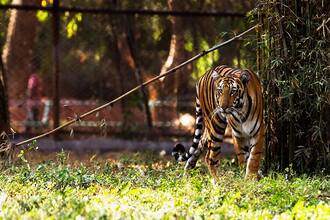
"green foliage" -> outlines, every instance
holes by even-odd
[[[160,25],[160,17],[156,16],[154,16],[150,18],[151,21],[152,35],[154,41],[160,41],[163,33],[164,31],[164,27]]]
[[[77,33],[78,29],[78,25],[82,20],[82,13],[73,13],[65,12],[63,17],[62,15],[62,19],[65,26],[66,32],[66,37],[69,39],[74,37]],[[44,22],[49,18],[49,12],[40,10],[36,12],[36,16],[39,22],[43,23]],[[46,0],[42,0],[41,3],[41,5],[42,7],[51,6],[53,2],[51,1]]]
[[[69,12],[66,12],[64,16],[64,20],[66,23],[66,27],[67,35],[66,33],[67,38],[71,38],[77,34],[78,28],[78,22],[79,24],[82,20],[82,15],[81,13],[77,13],[71,16]]]
[[[16,166],[4,171],[0,175],[0,218],[15,219],[19,218],[28,219],[53,218],[60,219],[75,219],[79,218],[94,219],[184,219],[188,218],[253,219],[269,218],[284,219],[327,219],[330,215],[330,207],[328,199],[330,188],[329,177],[315,176],[292,176],[289,180],[282,174],[272,173],[257,182],[243,180],[238,169],[228,161],[224,160],[221,168],[219,184],[214,185],[205,166],[201,165],[184,176],[182,167],[171,161],[161,159],[156,155],[146,152],[123,156],[116,162],[103,162],[92,160],[92,164],[88,168],[84,165],[73,166],[69,164],[69,156],[64,152],[60,152],[57,161],[47,161],[36,165],[29,169],[25,166]]]
[[[192,78],[196,81],[214,64],[218,59],[219,61],[220,54],[218,50],[215,51],[202,57],[196,61],[196,68],[192,75]],[[212,45],[209,45],[207,41],[205,40],[201,40],[200,45],[200,47],[201,51],[209,49]]]
[[[266,118],[268,126],[267,146],[269,147],[268,161],[278,161],[282,169],[292,163],[295,168],[303,172],[310,171],[321,168],[329,169],[330,160],[329,153],[329,138],[328,129],[330,104],[329,96],[330,92],[329,87],[330,80],[329,63],[329,53],[330,43],[329,32],[321,32],[322,27],[326,28],[322,16],[329,15],[329,3],[320,5],[317,1],[311,1],[305,4],[300,0],[296,0],[286,4],[282,0],[260,1],[261,7],[254,11],[259,17],[259,21],[264,26],[260,29],[259,48],[259,56],[260,72],[263,76],[266,102]]]
[[[37,10],[36,16],[39,22],[44,22],[48,19],[49,15],[50,14],[46,11],[39,10],[38,12]],[[46,0],[42,0],[41,2],[41,6],[44,7],[45,7],[51,3]]]
[[[0,0],[0,4],[4,4],[2,5],[7,4],[9,3],[9,0]]]
[[[36,16],[39,22],[45,22],[49,16],[49,13],[48,12],[39,10],[38,12],[37,10]]]

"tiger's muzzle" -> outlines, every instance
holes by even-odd
[[[220,113],[225,114],[231,114],[233,112],[231,107],[225,108],[225,109],[219,106],[218,105],[219,111]]]

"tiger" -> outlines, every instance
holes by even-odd
[[[205,149],[207,149],[205,160],[210,173],[216,180],[218,177],[219,159],[225,131],[227,127],[232,130],[232,137],[234,148],[238,163],[245,174],[245,178],[259,178],[259,169],[264,149],[264,141],[265,127],[263,117],[263,100],[262,87],[258,76],[252,71],[229,67],[224,65],[220,65],[207,71],[198,81],[196,85],[196,99],[195,103],[196,109],[196,117],[194,137],[188,152],[185,151],[185,147],[179,143],[173,148],[172,154],[178,162],[182,162],[186,161],[185,170],[194,168],[198,159]]]

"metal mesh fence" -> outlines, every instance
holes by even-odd
[[[166,59],[171,37],[171,25],[167,16],[114,15],[108,14],[74,13],[60,13],[59,61],[60,83],[60,120],[63,122],[114,98],[138,84],[136,76],[136,61],[131,60],[131,53],[128,43],[127,31],[130,25],[135,39],[135,47],[138,52],[140,68],[145,79],[157,75]],[[17,131],[24,132],[28,124],[34,127],[33,132],[39,132],[52,127],[53,65],[53,31],[52,16],[50,12],[31,11],[25,12],[19,19],[31,18],[32,27],[22,27],[26,32],[19,33],[16,39],[16,44],[24,42],[31,45],[23,45],[23,49],[31,48],[24,52],[14,49],[17,55],[7,67],[8,83],[8,90],[10,98],[10,109],[12,124]],[[153,112],[160,109],[167,112],[166,120],[154,120],[154,128],[164,133],[177,135],[190,134],[194,121],[192,116],[194,108],[194,84],[201,69],[205,69],[204,65],[216,65],[222,63],[232,63],[239,66],[241,55],[240,50],[241,42],[237,42],[229,47],[224,48],[220,53],[206,57],[202,62],[197,62],[189,67],[191,77],[187,83],[188,87],[187,93],[180,97],[181,104],[187,107],[187,112],[178,112],[170,96],[162,100],[149,99],[149,106]],[[142,133],[147,130],[146,119],[140,93],[136,93],[111,108],[101,112],[78,123],[71,127],[75,132],[91,132],[102,135],[116,133],[127,133],[131,132]],[[233,36],[233,33],[222,34],[224,25],[229,30],[237,30],[237,26],[244,26],[243,19],[239,18],[190,16],[183,18],[184,28],[182,32],[188,43],[184,46],[187,58],[217,42]],[[29,110],[26,103],[28,78],[31,73],[36,73],[42,78],[42,97],[37,121],[27,121]],[[0,11],[1,32],[1,46],[8,44],[8,31],[10,27],[10,16],[14,10]],[[84,1],[80,7],[93,6],[93,1]],[[75,1],[63,1],[62,5],[69,6]],[[33,41],[25,41],[29,36]],[[151,88],[148,93],[153,93]]]

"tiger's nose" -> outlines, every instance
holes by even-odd
[[[223,113],[230,113],[230,108],[227,107],[223,108],[225,107],[220,107],[220,112]]]
[[[229,108],[225,107],[226,108],[220,107],[220,112],[223,113],[229,113]]]

